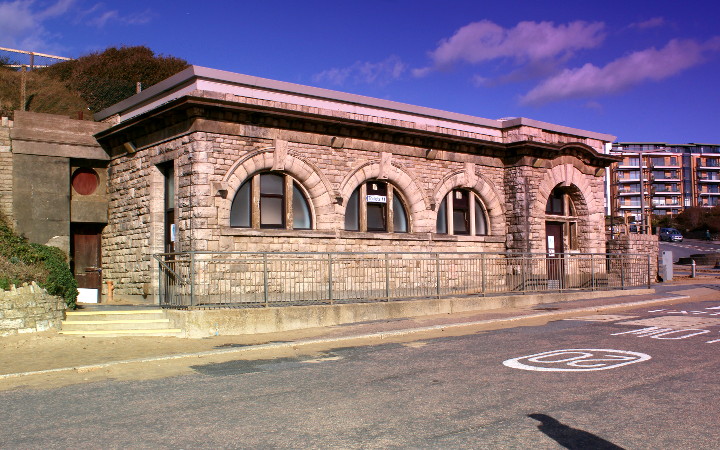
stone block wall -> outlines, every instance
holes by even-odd
[[[50,295],[43,289],[34,283],[17,288],[13,286],[10,291],[0,291],[0,336],[22,333],[40,332],[60,328],[61,321],[64,317],[65,304],[63,299]]]
[[[227,122],[214,122],[211,131],[194,131],[113,159],[109,168],[109,199],[110,221],[103,234],[104,278],[115,282],[117,296],[146,294],[157,290],[157,265],[151,254],[163,252],[163,174],[157,166],[168,163],[174,164],[176,181],[176,216],[179,251],[341,252],[345,251],[442,252],[474,251],[497,252],[545,252],[545,205],[553,186],[563,182],[573,186],[582,216],[579,223],[580,246],[584,252],[605,252],[602,209],[603,180],[576,158],[565,156],[539,164],[509,167],[498,157],[466,153],[439,152],[434,158],[428,158],[426,148],[360,139],[345,138],[339,146],[332,136],[320,133],[293,131]],[[236,191],[249,176],[262,170],[279,170],[291,175],[306,191],[314,217],[313,230],[254,230],[229,227],[230,207]],[[357,185],[369,179],[384,178],[400,191],[410,219],[410,233],[362,233],[343,230],[347,200]],[[487,209],[490,231],[487,236],[449,236],[435,234],[437,208],[445,194],[456,187],[469,188],[479,195]]]
[[[649,255],[650,259],[650,277],[652,282],[656,281],[658,270],[659,248],[658,235],[632,234],[620,235],[611,240],[608,240],[606,244],[608,253],[621,254],[628,254]]]

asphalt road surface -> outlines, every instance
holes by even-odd
[[[720,387],[720,290],[717,301],[679,304],[551,322],[543,326],[520,327],[417,342],[340,349],[311,357],[254,361],[239,361],[196,366],[194,374],[139,382],[112,381],[45,390],[22,389],[1,393],[0,448],[459,448],[551,449],[555,448],[706,449],[719,448]]]
[[[659,251],[673,251],[673,261],[677,261],[680,257],[688,257],[693,254],[712,253],[720,252],[720,242],[715,241],[711,242],[700,240],[690,239],[686,239],[682,242],[667,242],[661,241],[659,244]]]

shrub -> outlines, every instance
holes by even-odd
[[[0,216],[0,288],[7,289],[12,285],[35,281],[52,295],[62,297],[69,308],[75,309],[78,292],[77,283],[72,274],[63,252],[57,248],[28,242],[27,239],[14,233],[4,218]]]

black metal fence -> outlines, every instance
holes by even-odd
[[[650,255],[626,254],[577,254],[451,253],[278,253],[214,252],[185,252],[154,255],[158,265],[160,305],[167,307],[246,307],[384,301],[419,298],[433,298],[492,295],[514,293],[534,293],[585,290],[602,290],[651,287]]]

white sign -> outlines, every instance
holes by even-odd
[[[534,371],[561,371],[565,372],[576,371],[589,371],[606,370],[652,359],[649,355],[637,352],[608,349],[561,349],[510,359],[503,362],[505,366],[518,369]]]
[[[548,237],[547,235],[548,254],[551,256],[555,254],[555,236],[551,235],[549,235]]]
[[[365,200],[369,203],[386,203],[387,201],[386,196],[378,195],[367,195]]]

